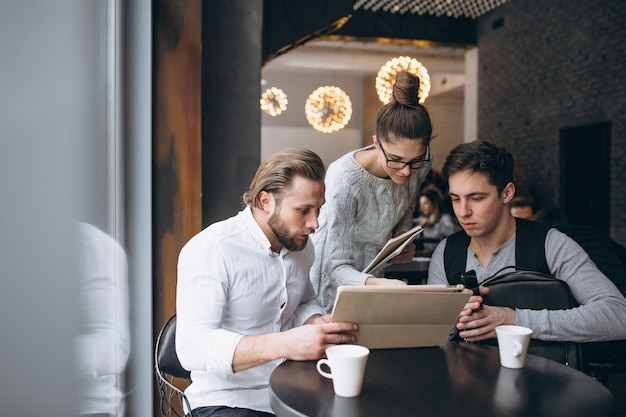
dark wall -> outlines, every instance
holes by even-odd
[[[559,154],[560,129],[611,122],[610,227],[610,236],[622,244],[626,244],[626,107],[626,24],[626,3],[622,0],[589,0],[573,2],[569,0],[514,0],[481,17],[478,22],[479,68],[479,81],[478,130],[479,138],[499,143],[511,151],[520,165],[519,184],[523,189],[531,191],[542,205],[558,206],[562,199]],[[579,193],[595,193],[596,189],[580,189]],[[586,170],[585,160],[580,162],[580,170]],[[594,146],[594,137],[589,137],[589,146]]]
[[[203,7],[202,18],[202,90],[201,99],[202,127],[202,220],[204,226],[231,216],[244,207],[241,196],[248,187],[260,162],[260,136],[261,122],[259,105],[261,74],[263,2],[256,0],[216,0],[210,2],[210,7]]]

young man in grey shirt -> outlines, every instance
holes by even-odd
[[[483,300],[481,296],[472,296],[462,312],[457,323],[460,337],[472,342],[495,337],[495,327],[504,324],[515,324],[531,328],[533,332],[533,338],[549,341],[565,341],[584,342],[626,339],[626,300],[614,284],[599,270],[586,253],[573,239],[553,228],[548,231],[545,240],[545,256],[548,267],[552,275],[568,284],[580,306],[565,310],[539,310],[515,309],[483,305],[483,309],[477,310]],[[462,144],[453,149],[447,158],[442,171],[443,177],[447,178],[454,211],[464,231],[470,237],[465,270],[476,270],[479,283],[506,266],[515,265],[516,222],[509,209],[509,205],[515,194],[513,179],[514,164],[512,155],[504,149],[488,142],[476,141]],[[444,251],[447,243],[447,239],[441,242],[433,253],[429,269],[428,284],[448,284],[444,265]],[[487,287],[480,287],[480,292],[483,296],[490,291]]]

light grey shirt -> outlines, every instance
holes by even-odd
[[[617,288],[596,266],[585,251],[570,237],[553,228],[548,231],[545,243],[546,261],[553,276],[566,282],[580,306],[575,308],[564,310],[540,310],[516,309],[517,324],[533,329],[533,338],[549,341],[565,341],[584,342],[614,340],[626,338],[626,300]],[[475,269],[479,283],[491,276],[505,266],[515,265],[515,235],[493,253],[486,268],[479,263],[473,251],[468,248],[466,270]],[[428,284],[447,284],[443,255],[447,239],[444,239],[433,252],[429,269]]]
[[[341,285],[364,285],[366,278],[379,275],[381,268],[366,274],[361,272],[390,238],[412,227],[412,215],[419,186],[428,170],[416,170],[407,183],[400,185],[396,184],[390,179],[379,178],[366,171],[355,159],[355,153],[366,148],[349,152],[330,165],[325,178],[326,186],[325,202],[319,215],[319,229],[310,236],[316,247],[315,261],[311,270],[311,280],[319,300],[326,311],[331,312],[334,304],[337,287]]]

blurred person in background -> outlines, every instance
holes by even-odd
[[[440,191],[434,187],[428,186],[420,193],[418,201],[421,215],[414,220],[414,224],[423,226],[423,231],[416,241],[416,246],[422,245],[421,254],[425,256],[429,256],[439,242],[444,238],[460,230],[461,229],[454,217],[445,211],[443,205],[443,197]]]
[[[529,195],[517,195],[510,201],[510,211],[513,216],[517,218],[521,218],[525,219],[532,220],[535,214],[536,209],[533,198]]]

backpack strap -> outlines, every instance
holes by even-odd
[[[545,250],[545,242],[548,231],[550,227],[539,222],[516,218],[516,231],[515,256],[516,266],[529,270],[535,271],[550,275],[551,273],[547,264]]]
[[[450,285],[462,284],[461,276],[465,271],[467,259],[467,251],[470,241],[470,237],[466,234],[464,230],[461,230],[453,234],[448,237],[444,251],[444,267],[448,281]]]
[[[545,240],[550,227],[541,223],[524,219],[516,218],[515,266],[547,274],[551,274],[547,264],[545,252]],[[447,278],[450,285],[456,285],[462,283],[460,274],[464,273],[467,261],[467,249],[470,242],[470,238],[463,229],[448,237],[444,251],[444,266]]]

